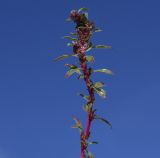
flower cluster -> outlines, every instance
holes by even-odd
[[[89,39],[92,34],[92,33],[95,29],[95,24],[93,22],[89,21],[86,15],[86,14],[78,12],[79,11],[74,10],[72,11],[71,11],[70,15],[70,19],[76,23],[78,25],[76,25],[78,36],[79,34],[79,38],[82,44],[83,43],[88,42]]]
[[[72,10],[70,15],[70,19],[76,23],[78,23],[81,19],[81,15],[78,11],[74,10]]]
[[[73,52],[76,54],[84,54],[86,51],[88,47],[88,44],[86,43],[82,44],[82,42],[76,41],[77,42],[73,42]]]

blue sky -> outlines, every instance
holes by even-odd
[[[71,128],[74,122],[71,117],[76,116],[85,121],[85,114],[81,108],[84,102],[76,93],[86,91],[83,82],[77,80],[75,75],[69,79],[64,78],[65,70],[64,64],[74,62],[70,59],[61,62],[53,63],[52,59],[62,54],[70,53],[71,49],[66,46],[67,41],[60,38],[74,29],[74,24],[65,22],[70,10],[85,7],[89,8],[89,15],[90,19],[95,20],[98,27],[104,30],[102,33],[97,33],[93,38],[94,44],[112,44],[113,50],[96,50],[89,52],[95,56],[95,68],[109,68],[113,70],[115,74],[113,77],[100,74],[94,77],[95,81],[101,81],[105,82],[108,95],[108,100],[102,100],[97,96],[96,108],[98,109],[98,113],[111,121],[113,126],[112,130],[101,123],[97,122],[93,125],[93,140],[99,141],[99,144],[90,148],[97,158],[119,158],[160,158],[160,147],[160,117],[159,113],[160,109],[160,99],[159,95],[160,91],[160,61],[160,49],[159,45],[160,37],[160,22],[159,18],[160,12],[159,8],[160,2],[155,0],[149,1],[136,0],[132,1],[122,0],[97,0],[72,0],[68,1],[62,0],[30,0],[26,1],[14,0],[15,1],[7,0],[0,2],[0,158],[42,158],[46,157],[51,158],[72,158],[79,157],[79,132]]]

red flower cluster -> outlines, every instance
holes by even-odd
[[[82,12],[82,13],[75,10],[72,10],[70,14],[70,19],[76,23],[76,28],[79,40],[75,42],[73,42],[73,52],[76,54],[80,54],[78,55],[85,53],[88,47],[89,43],[90,37],[95,29],[95,24],[93,22],[89,21],[85,13]]]
[[[77,22],[81,20],[81,15],[78,11],[74,10],[72,10],[70,14],[70,19],[74,21],[75,22]]]
[[[82,44],[81,42],[77,41],[75,42],[73,42],[73,52],[76,54],[84,54],[86,51],[88,47],[88,44],[86,43]]]

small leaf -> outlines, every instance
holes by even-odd
[[[97,93],[97,94],[103,98],[106,98],[106,94],[105,90],[101,89],[103,88],[98,88],[94,86],[93,87]]]
[[[78,39],[76,38],[74,38],[70,36],[65,36],[62,38],[66,38],[74,41]]]
[[[85,16],[88,20],[88,13],[84,13]]]
[[[96,115],[95,114],[94,118],[99,120],[105,123],[111,127],[109,128],[112,128],[112,124],[107,120],[103,118]]]
[[[91,50],[93,45],[92,44],[91,42],[90,42],[88,47],[86,51],[87,52]]]
[[[77,33],[75,32],[70,32],[71,35],[77,35]]]
[[[85,99],[87,101],[89,101],[89,96],[83,95],[85,94],[80,93],[79,95]]]
[[[97,28],[93,31],[96,32],[101,32],[102,30],[98,28]]]
[[[83,107],[84,111],[88,112],[89,110],[88,105],[86,103]]]
[[[63,59],[74,56],[75,57],[77,57],[77,55],[73,54],[65,54],[61,56],[60,56],[53,60],[56,61],[63,60]]]
[[[105,73],[111,75],[113,75],[113,72],[111,70],[107,69],[100,69],[92,71],[95,72],[100,72]]]
[[[89,150],[88,153],[88,158],[94,158],[94,156]]]
[[[83,11],[87,11],[89,9],[85,8],[81,8],[77,11],[79,12]]]
[[[67,22],[71,22],[73,20],[71,18],[67,18],[66,20]]]
[[[96,48],[103,48],[101,49],[106,48],[111,48],[111,46],[101,45],[97,45],[93,47]]]
[[[94,62],[94,57],[92,56],[86,56],[86,60],[89,62],[93,62],[92,63]]]
[[[67,46],[73,46],[73,44],[71,43],[67,43]]]
[[[82,75],[81,73],[78,77],[78,79],[83,79],[84,77],[83,73]]]
[[[90,112],[89,111],[92,106],[92,104],[85,104],[83,107],[83,108],[86,112]]]
[[[88,143],[90,144],[98,144],[98,142],[94,141],[90,142]]]
[[[101,88],[104,87],[104,83],[102,82],[97,82],[93,85],[97,88]]]
[[[68,70],[65,76],[68,77],[69,77],[74,73],[81,74],[81,72],[79,68],[74,68],[69,70]]]
[[[78,67],[77,66],[73,64],[66,64],[64,65],[70,68],[70,69],[74,69]]]

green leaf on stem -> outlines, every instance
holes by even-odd
[[[107,126],[108,124],[111,129],[112,127],[112,125],[108,120],[96,115],[95,114],[94,119],[95,119],[99,120],[107,124]]]
[[[73,46],[73,44],[71,43],[67,43],[67,46]]]
[[[83,95],[85,94],[80,93],[79,95],[87,101],[89,101],[89,96]]]
[[[106,74],[113,75],[113,72],[111,70],[107,69],[99,69],[97,70],[93,70],[93,72],[101,72]]]
[[[91,50],[93,46],[92,42],[90,42],[86,51],[87,52]]]
[[[66,74],[65,75],[66,77],[70,77],[71,75],[75,73],[80,74],[81,74],[81,72],[79,68],[75,68],[68,70]]]
[[[88,13],[84,13],[85,16],[88,20]]]
[[[78,77],[78,79],[83,79],[84,77],[83,73],[82,75],[81,73]]]
[[[83,107],[84,111],[89,112],[89,108],[87,104],[86,103]]]
[[[76,36],[78,34],[75,32],[70,32],[70,34]]]
[[[108,48],[108,49],[113,47],[105,45],[95,45],[97,46],[93,46],[93,48],[102,48],[100,49]]]
[[[89,111],[92,106],[92,104],[85,104],[83,107],[84,111],[89,112]]]
[[[73,20],[71,18],[67,18],[66,20],[67,22],[71,22]]]
[[[96,141],[92,141],[92,142],[87,143],[89,144],[98,144],[98,142]]]
[[[94,158],[94,156],[89,150],[88,153],[88,158]]]
[[[77,11],[79,12],[83,11],[87,11],[89,9],[85,8],[81,8]]]
[[[72,64],[66,64],[64,65],[70,68],[70,69],[74,69],[78,68],[76,65]]]
[[[96,86],[93,86],[94,90],[98,93],[97,94],[103,98],[106,98],[106,91],[104,89],[95,87]]]
[[[70,36],[65,36],[62,38],[65,38],[69,39],[73,41],[76,41],[77,39],[78,38],[74,38]]]
[[[94,57],[92,56],[86,56],[86,60],[89,62],[93,62],[92,63],[94,62]]]
[[[74,56],[72,57],[77,57],[77,55],[73,54],[65,54],[63,55],[58,57],[53,60],[56,61],[62,60],[66,58],[68,58]]]
[[[102,30],[98,28],[97,28],[93,31],[96,32],[101,32]]]
[[[104,87],[104,83],[102,82],[97,82],[93,85],[97,88],[101,88]]]

